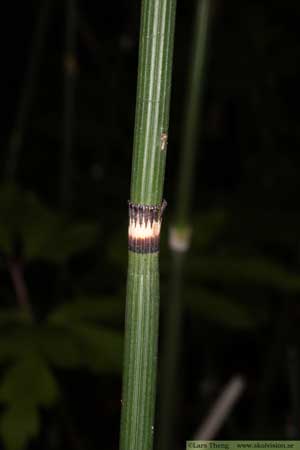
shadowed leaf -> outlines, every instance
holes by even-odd
[[[236,300],[227,297],[209,290],[201,289],[192,292],[185,295],[186,306],[192,314],[196,314],[203,319],[218,323],[226,327],[241,329],[251,329],[256,327],[263,322],[263,317],[259,317],[249,306],[242,304]]]

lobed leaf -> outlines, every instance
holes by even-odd
[[[21,357],[22,355],[30,353],[36,350],[36,345],[38,341],[35,327],[31,326],[23,326],[19,325],[18,327],[15,326],[7,332],[7,329],[3,330],[0,336],[0,362],[2,363],[12,361]]]
[[[79,298],[59,306],[48,316],[48,322],[55,324],[60,324],[66,322],[75,322],[88,320],[93,321],[100,321],[105,322],[110,321],[119,321],[123,319],[125,306],[124,301],[114,298],[90,298]]]
[[[21,405],[30,407],[45,406],[51,406],[56,402],[59,396],[59,389],[55,380],[46,362],[41,356],[34,352],[25,354],[11,366],[6,371],[0,387],[0,401],[4,402],[10,405]]]
[[[46,362],[37,353],[29,352],[22,355],[22,357],[6,370],[0,388],[0,401],[7,405],[2,414],[0,426],[0,432],[5,445],[8,450],[21,450],[31,438],[37,435],[40,427],[39,410],[40,406],[48,407],[54,405],[57,401],[59,397],[59,388]]]
[[[217,256],[202,256],[198,260],[191,258],[189,262],[189,273],[195,275],[201,279],[207,281],[216,281],[224,283],[263,285],[269,286],[278,289],[293,292],[300,292],[300,277],[296,274],[291,273],[282,266],[264,258],[256,258]]]
[[[194,292],[186,294],[184,298],[186,306],[190,312],[206,320],[214,322],[226,327],[240,329],[252,329],[261,324],[264,318],[264,315],[258,315],[254,310],[247,305],[242,304],[238,301],[207,289],[199,289]]]
[[[39,415],[37,409],[32,407],[25,407],[22,405],[17,405],[6,409],[2,415],[0,425],[0,431],[6,450],[22,450],[30,439],[34,437],[38,434],[40,425]]]
[[[61,263],[65,262],[73,256],[87,249],[94,243],[98,233],[98,227],[96,224],[88,223],[77,223],[69,224],[67,223],[55,232],[53,230],[51,237],[44,246],[41,253],[40,258],[55,263]]]
[[[103,327],[94,327],[83,324],[76,324],[70,327],[73,336],[77,339],[79,339],[84,350],[82,357],[82,364],[91,370],[97,372],[121,372],[122,368],[123,340],[123,334]]]
[[[16,238],[20,239],[22,243],[25,258],[27,261],[38,260],[43,260],[58,263],[63,263],[74,255],[90,247],[94,243],[99,229],[95,223],[88,223],[82,222],[74,223],[70,222],[61,214],[53,211],[41,203],[37,197],[32,192],[24,191],[13,185],[5,185],[0,191],[0,213],[1,217],[0,232],[0,248],[10,255],[13,251]]]
[[[212,244],[213,242],[219,235],[224,229],[228,222],[228,214],[225,210],[220,208],[216,208],[211,210],[196,217],[193,221],[193,225],[192,229],[196,232],[192,232],[193,246],[201,248],[205,248]]]

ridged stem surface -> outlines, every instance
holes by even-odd
[[[169,114],[173,46],[176,0],[143,0],[142,5],[139,56],[138,83],[136,106],[136,112],[131,187],[131,202],[146,204],[160,204],[162,199],[166,154]]]
[[[169,118],[172,63],[176,0],[142,0],[137,95],[130,200],[132,209],[134,204],[145,205],[154,205],[157,209],[162,205]],[[158,252],[143,244],[143,237],[139,234],[139,245],[130,246],[128,268],[126,310],[124,367],[122,401],[120,444],[120,450],[151,450],[153,445],[155,400],[156,392],[157,348],[159,320],[159,281]],[[130,231],[133,244],[137,231],[145,230],[142,223],[131,222]],[[153,231],[158,230],[158,222],[154,220]],[[152,232],[152,226],[146,230]],[[135,247],[140,253],[134,251]]]
[[[127,290],[127,297],[131,301],[127,301],[126,314],[126,332],[125,359],[123,379],[121,438],[121,449],[148,450],[152,448],[154,410],[155,406],[157,350],[159,307],[159,288],[158,253],[141,255],[129,251],[129,260]]]

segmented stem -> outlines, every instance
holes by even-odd
[[[122,404],[121,441],[121,449],[149,450],[152,446],[154,410],[155,406],[157,350],[159,307],[159,285],[158,262],[158,253],[141,254],[129,252],[129,260],[127,290],[127,298],[126,319],[126,338]]]
[[[151,450],[153,443],[154,418],[156,386],[157,350],[159,315],[159,277],[158,256],[160,229],[164,204],[162,200],[168,132],[171,77],[176,0],[143,0],[142,4],[136,113],[130,201],[129,208],[129,263],[128,267],[124,367],[120,446],[120,450]]]

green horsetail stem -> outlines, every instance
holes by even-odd
[[[151,450],[153,443],[155,401],[156,391],[157,352],[159,317],[159,241],[162,216],[165,205],[162,198],[163,190],[168,133],[171,81],[174,35],[176,0],[142,0],[140,39],[134,144],[131,185],[131,194],[129,206],[129,255],[127,285],[125,340],[120,445],[120,450]]]
[[[178,395],[180,391],[178,374],[181,334],[181,322],[183,306],[184,274],[186,263],[186,255],[189,249],[191,233],[190,218],[193,185],[195,173],[199,128],[201,128],[201,113],[203,100],[207,47],[212,14],[213,0],[197,0],[197,6],[196,10],[187,84],[186,87],[187,91],[182,134],[177,194],[175,200],[175,215],[169,236],[169,244],[171,251],[170,278],[170,294],[164,311],[162,360],[159,413],[159,450],[170,450],[175,443],[176,433],[176,412],[179,400]]]

